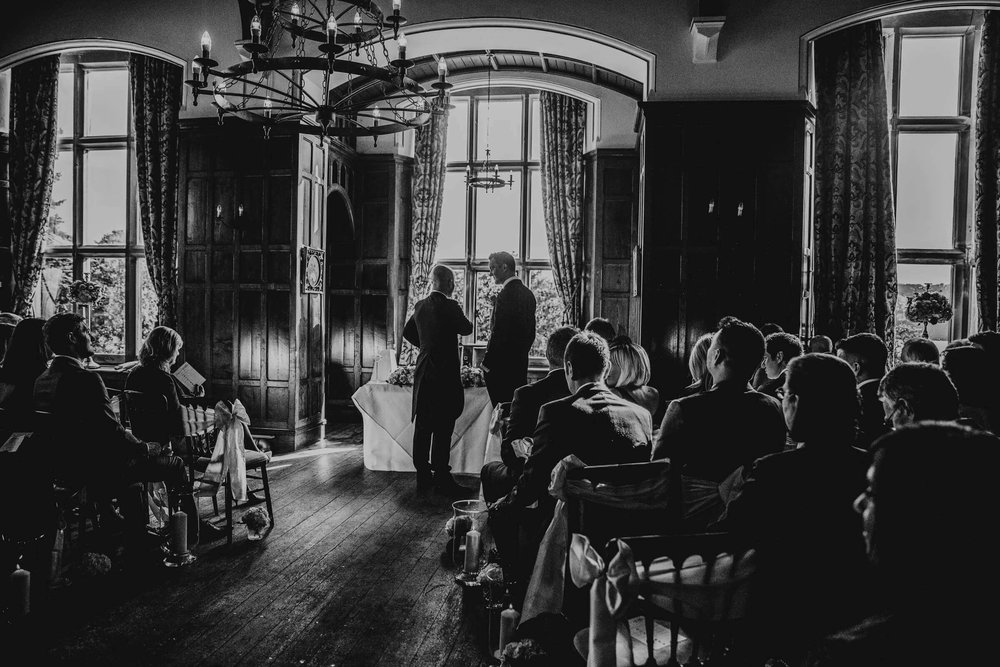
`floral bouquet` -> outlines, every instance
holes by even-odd
[[[82,280],[78,280],[71,282],[67,289],[67,298],[72,302],[79,304],[88,304],[95,303],[103,297],[103,290],[101,286],[93,282]]]
[[[251,508],[244,513],[241,520],[247,527],[248,531],[259,533],[268,527],[270,522],[270,518],[267,512],[263,507],[258,506]]]
[[[928,284],[923,292],[918,292],[908,297],[905,312],[906,318],[911,322],[924,324],[924,338],[928,337],[927,326],[951,320],[953,313],[953,308],[948,298],[943,293],[930,291]]]
[[[460,373],[463,386],[467,388],[472,387],[480,387],[485,386],[485,381],[483,373],[481,369],[477,367],[473,367],[467,364],[462,366]]]
[[[401,366],[390,373],[387,379],[387,383],[399,386],[412,386],[414,379],[414,366]]]
[[[112,564],[110,558],[105,554],[93,552],[85,552],[80,558],[74,569],[74,573],[80,578],[85,579],[93,579],[110,573]]]

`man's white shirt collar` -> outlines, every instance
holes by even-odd
[[[878,382],[882,379],[880,378],[872,378],[858,383],[858,389],[868,384]]]
[[[60,355],[56,354],[58,355],[53,355],[52,359],[53,361],[58,358],[63,358],[72,361],[73,363],[83,369],[83,364],[79,358],[67,355]]]
[[[520,280],[520,279],[517,275],[513,275],[504,281],[501,285],[502,288],[512,281],[516,280]]]

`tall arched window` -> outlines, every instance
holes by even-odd
[[[537,301],[537,334],[532,356],[542,357],[547,336],[562,323],[563,307],[553,280],[546,238],[541,197],[539,99],[537,92],[501,90],[494,89],[488,99],[486,91],[453,97],[448,129],[446,174],[436,261],[451,267],[456,273],[456,298],[465,305],[466,313],[475,324],[474,333],[466,339],[466,343],[485,343],[488,338],[492,299],[499,289],[488,274],[488,256],[495,251],[510,251],[517,260],[519,278],[535,293]],[[466,168],[484,160],[488,140],[491,161],[498,164],[502,177],[513,176],[513,186],[488,192],[466,187]]]

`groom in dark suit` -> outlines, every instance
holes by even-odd
[[[530,289],[523,284],[516,274],[515,258],[508,252],[494,252],[489,257],[489,270],[496,284],[503,286],[496,298],[491,318],[491,333],[481,366],[485,372],[486,385],[493,404],[512,401],[515,389],[527,384],[528,354],[535,339],[535,323],[536,300]]]
[[[471,492],[455,482],[450,473],[450,446],[455,424],[464,407],[464,391],[461,379],[457,336],[471,334],[474,326],[464,314],[460,305],[450,297],[454,290],[454,274],[448,267],[437,265],[431,271],[431,294],[416,303],[413,314],[406,323],[403,332],[404,339],[419,348],[414,379],[412,416],[415,421],[412,454],[417,474],[417,488],[422,490],[431,486],[447,495],[460,496]]]

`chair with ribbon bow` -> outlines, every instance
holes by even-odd
[[[578,635],[576,643],[579,652],[588,658],[588,667],[599,667],[622,664],[620,653],[625,652],[626,664],[633,665],[740,664],[732,643],[739,623],[746,615],[751,579],[757,569],[755,551],[738,537],[727,533],[704,533],[700,534],[628,537],[608,543],[608,565],[585,536],[574,534],[570,554],[570,574],[577,587],[591,586],[591,613],[589,630]],[[630,629],[621,630],[618,622],[637,615],[644,616],[644,636],[637,642]],[[669,623],[669,647],[659,648],[655,622],[659,619]]]
[[[221,486],[224,490],[227,544],[231,544],[233,528],[232,511],[234,502],[247,502],[248,492],[263,491],[267,509],[273,528],[274,520],[267,470],[271,453],[262,451],[250,431],[250,421],[242,402],[237,401],[219,401],[215,406],[215,424],[208,437],[188,439],[194,450],[194,470],[202,474],[194,480],[198,482],[197,495],[214,497]],[[262,486],[255,489],[248,488],[248,478],[261,481]],[[260,471],[257,476],[248,471]]]

